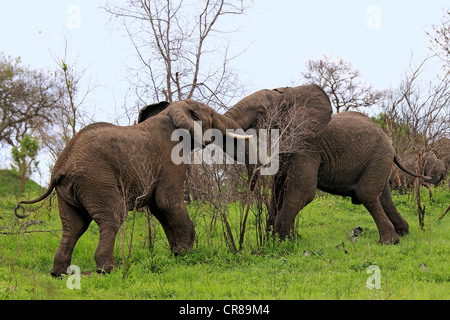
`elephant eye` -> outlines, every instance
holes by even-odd
[[[192,117],[194,121],[200,121],[200,119],[196,112],[195,112],[191,110],[190,113],[191,113],[191,117]]]

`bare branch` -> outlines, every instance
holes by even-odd
[[[212,107],[222,107],[231,99],[243,93],[243,87],[238,84],[237,75],[229,66],[230,61],[239,55],[228,56],[229,49],[228,45],[222,45],[220,41],[228,43],[224,31],[217,27],[220,21],[224,20],[227,15],[240,15],[248,8],[244,6],[244,1],[214,0],[205,0],[201,2],[190,0],[136,0],[127,3],[118,5],[109,3],[105,6],[105,10],[122,23],[127,36],[129,37],[138,56],[139,65],[129,69],[133,71],[131,79],[140,100],[151,102],[161,99],[162,92],[165,100],[170,102],[181,99],[192,98],[205,103],[213,103]],[[209,40],[214,38],[219,41],[213,42]],[[223,60],[217,59],[220,54]]]
[[[352,64],[338,57],[323,55],[323,58],[318,60],[309,60],[306,65],[306,69],[302,74],[303,78],[310,82],[318,85],[324,89],[330,97],[330,99],[337,113],[341,111],[348,111],[352,109],[357,109],[363,107],[370,107],[379,102],[383,95],[383,92],[376,90],[362,81],[360,72],[354,68]]]

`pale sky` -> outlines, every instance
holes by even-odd
[[[426,56],[429,41],[424,31],[440,21],[444,14],[443,9],[450,6],[448,0],[413,1],[399,0],[321,0],[315,1],[281,0],[253,0],[254,8],[243,16],[232,16],[231,19],[239,19],[240,31],[232,36],[231,49],[237,53],[251,44],[250,48],[232,63],[232,67],[239,72],[241,81],[247,85],[249,93],[261,89],[301,84],[300,75],[307,60],[320,58],[323,53],[333,53],[352,63],[361,73],[365,81],[380,89],[395,87],[412,57],[417,61]],[[34,68],[56,68],[52,55],[62,56],[65,34],[69,42],[69,48],[79,56],[77,66],[87,69],[85,77],[98,86],[88,100],[96,110],[96,121],[114,121],[129,87],[126,81],[126,67],[128,59],[133,58],[133,50],[128,39],[112,30],[109,15],[100,6],[104,1],[82,0],[59,1],[53,0],[24,0],[4,1],[0,1],[0,49],[5,55],[20,56],[24,65]],[[134,103],[134,99],[130,99],[130,104]]]

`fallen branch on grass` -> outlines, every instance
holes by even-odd
[[[63,230],[61,229],[55,229],[53,230],[39,230],[21,231],[16,231],[4,232],[0,232],[0,234],[11,235],[25,233],[33,233],[48,232],[53,234],[54,236],[53,232],[59,232]]]
[[[25,223],[20,226],[19,231],[4,231],[0,232],[0,234],[11,235],[17,234],[32,233],[48,232],[56,236],[56,235],[52,233],[55,232],[62,231],[62,229],[48,230],[33,230],[27,231],[26,229],[30,226],[35,224],[39,224],[46,223],[45,221],[39,220],[32,220]]]
[[[20,231],[23,232],[21,231],[25,232],[28,227],[35,224],[40,224],[45,223],[44,221],[40,220],[32,220],[28,221],[24,223],[20,226]]]

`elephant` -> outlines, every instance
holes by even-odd
[[[438,139],[432,144],[432,151],[435,152],[435,153],[437,157],[445,162],[447,169],[450,169],[450,139],[448,138],[442,137]],[[449,180],[447,176],[447,187],[450,188],[450,178]]]
[[[99,241],[94,256],[96,263],[97,272],[109,272],[117,265],[113,255],[114,246],[116,235],[128,212],[134,209],[147,206],[163,227],[172,252],[177,254],[183,251],[192,249],[195,232],[183,200],[183,188],[186,167],[185,163],[175,164],[171,158],[171,151],[178,142],[170,139],[175,129],[186,129],[195,139],[194,128],[205,130],[212,128],[217,129],[226,134],[225,129],[236,129],[240,126],[231,119],[219,114],[206,105],[188,99],[172,103],[162,102],[143,108],[139,115],[139,123],[132,126],[118,126],[107,123],[95,123],[87,126],[78,132],[68,143],[57,160],[52,170],[50,183],[46,192],[37,199],[29,201],[20,201],[14,209],[16,216],[23,218],[17,211],[24,204],[36,203],[45,199],[55,189],[57,194],[59,213],[62,224],[62,238],[54,258],[54,265],[50,275],[57,277],[67,272],[75,244],[93,220],[99,225]],[[203,145],[207,142],[196,140]]]
[[[432,146],[431,150],[434,152],[437,157],[438,158],[445,162],[447,168],[450,168],[450,139],[448,138],[443,137],[438,139],[432,144]]]
[[[406,169],[399,161],[388,137],[370,118],[358,112],[350,111],[333,115],[329,97],[319,86],[312,84],[302,86],[260,90],[244,98],[229,109],[224,115],[237,122],[243,130],[259,128],[268,124],[273,128],[278,128],[280,132],[285,132],[289,126],[296,128],[287,139],[294,148],[279,151],[280,166],[278,172],[274,174],[267,227],[268,231],[272,231],[282,240],[291,235],[295,217],[304,207],[314,199],[317,188],[328,193],[351,197],[353,204],[363,204],[373,217],[379,232],[379,242],[383,244],[400,242],[398,237],[409,233],[409,226],[394,206],[388,181],[393,163],[409,174],[424,179],[432,178],[416,174]],[[252,167],[246,158],[248,168]]]
[[[446,177],[447,173],[447,168],[446,163],[442,160],[438,158],[434,152],[427,152],[422,158],[422,162],[421,164],[424,175],[430,176],[434,178],[434,184],[438,184],[440,182]],[[391,176],[390,180],[391,188],[396,189],[403,190],[403,188],[413,185],[414,181],[410,176],[398,170],[394,170]],[[418,154],[415,150],[411,152],[407,153],[402,157],[402,162],[405,167],[410,170],[415,170]]]
[[[435,153],[430,153],[425,156],[423,160],[424,161],[423,165],[424,175],[433,177],[435,181],[433,183],[437,185],[440,182],[446,177],[448,168],[446,164],[443,160],[438,158]]]

